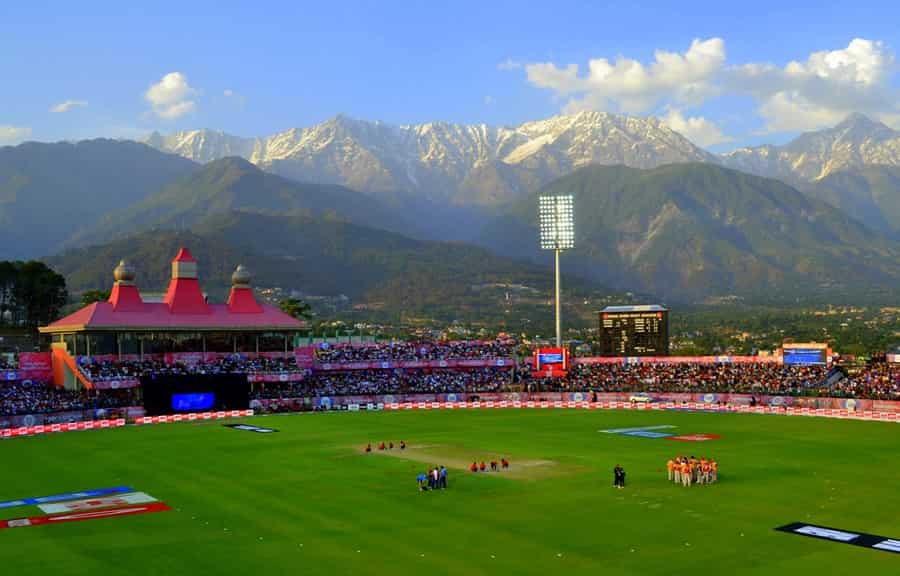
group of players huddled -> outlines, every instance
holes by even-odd
[[[696,484],[702,485],[715,483],[718,478],[718,463],[713,459],[708,459],[702,456],[699,460],[693,456],[688,457],[682,456],[678,456],[677,458],[668,460],[666,464],[668,480],[686,487]]]

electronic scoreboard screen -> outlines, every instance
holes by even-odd
[[[599,325],[597,346],[599,354],[603,356],[625,357],[638,356],[661,356],[668,355],[669,348],[668,339],[668,325],[667,310],[659,306],[624,306],[608,308],[599,313]]]
[[[823,365],[827,364],[827,350],[824,348],[793,348],[785,347],[783,350],[783,363],[786,365]]]
[[[556,348],[542,347],[534,349],[534,355],[532,365],[533,372],[531,373],[536,377],[561,377],[565,376],[568,369],[569,359],[569,351],[565,348]]]

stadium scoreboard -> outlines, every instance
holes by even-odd
[[[804,343],[785,342],[780,352],[784,365],[830,365],[833,359],[833,352],[827,343],[808,342]]]
[[[668,323],[668,309],[658,305],[639,305],[635,306],[609,306],[599,312],[599,324],[597,344],[598,352],[601,356],[623,357],[642,356],[663,356],[669,354]]]

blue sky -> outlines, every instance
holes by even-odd
[[[264,135],[296,126],[310,126],[337,114],[396,123],[444,121],[509,125],[585,108],[664,118],[672,127],[716,151],[759,142],[782,142],[798,132],[834,124],[851,111],[863,112],[900,128],[897,63],[900,2],[544,2],[327,2],[156,2],[146,7],[119,2],[32,2],[0,3],[0,144],[30,139],[46,141],[100,136],[135,137],[151,132],[208,127],[246,136]]]

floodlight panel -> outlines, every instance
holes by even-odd
[[[564,196],[540,196],[539,201],[539,217],[541,249],[550,250],[562,250],[574,248],[574,200],[572,195]]]

